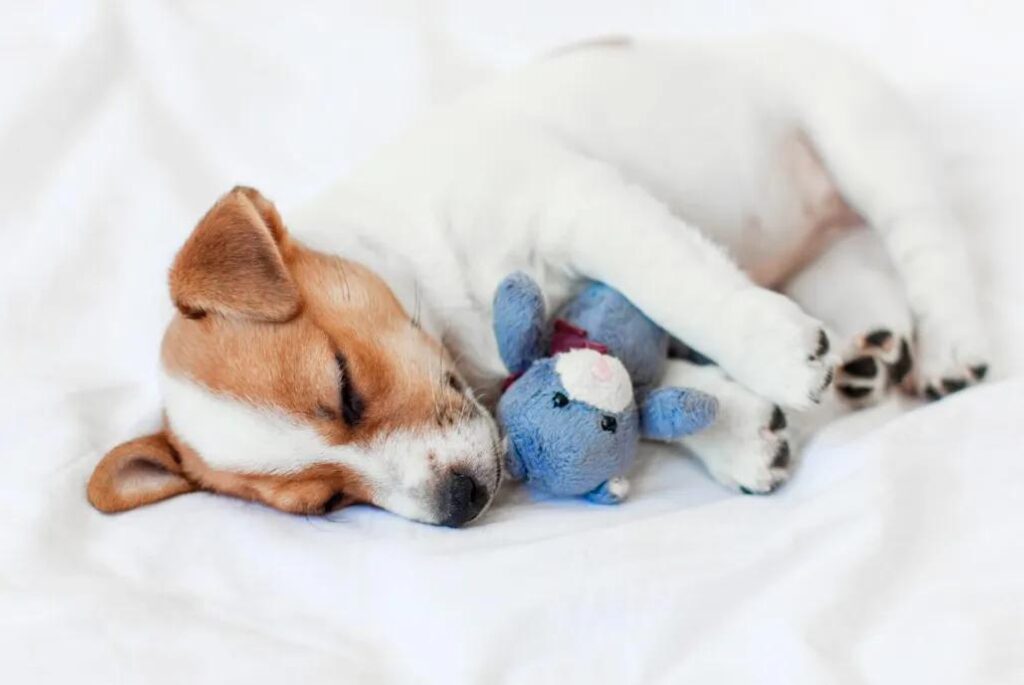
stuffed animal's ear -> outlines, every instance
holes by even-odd
[[[197,490],[196,486],[184,476],[176,453],[168,441],[163,432],[131,440],[115,447],[102,458],[91,476],[87,490],[88,499],[95,508],[105,513],[114,513],[132,509],[177,495]]]
[[[217,202],[201,220],[175,258],[170,274],[170,289],[175,305],[186,317],[197,318],[211,312],[269,321],[285,321],[296,315],[301,305],[299,292],[285,265],[284,254],[289,247],[287,232],[275,207],[253,188],[237,187]]]
[[[531,363],[542,356],[543,332],[546,317],[543,295],[537,283],[525,273],[516,272],[503,280],[498,286],[493,303],[493,324],[500,354],[508,370],[514,374],[524,372]]]
[[[665,441],[678,439],[696,432],[710,425],[717,417],[718,403],[715,397],[696,390],[681,388],[661,388],[650,393],[644,400],[640,409],[641,434],[644,438]]]

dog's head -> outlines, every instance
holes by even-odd
[[[105,512],[123,511],[189,491],[208,490],[255,500],[290,513],[323,513],[353,502],[369,503],[418,521],[459,526],[477,517],[492,499],[500,480],[500,443],[494,422],[465,385],[446,350],[412,320],[387,285],[368,268],[337,256],[311,251],[290,238],[274,206],[253,189],[237,188],[225,196],[204,216],[175,259],[170,275],[170,292],[178,312],[166,330],[161,355],[165,416],[164,431],[119,445],[102,458],[87,489],[92,505]]]

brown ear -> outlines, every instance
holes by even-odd
[[[163,432],[129,441],[117,446],[105,455],[96,467],[90,479],[87,490],[88,499],[95,508],[106,513],[121,512],[169,498],[176,495],[194,491],[199,489],[184,477],[176,454]]]
[[[275,207],[253,188],[237,187],[218,201],[201,220],[175,258],[170,274],[170,289],[175,305],[186,316],[196,319],[209,312],[270,321],[286,321],[297,314],[301,305],[300,295],[285,265],[283,251],[289,249],[287,232]]]

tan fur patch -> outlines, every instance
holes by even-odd
[[[387,285],[368,268],[338,257],[315,252],[291,240],[274,206],[253,189],[238,187],[222,198],[199,223],[176,258],[171,273],[171,292],[180,310],[166,330],[160,355],[166,372],[194,381],[208,390],[255,407],[270,408],[315,429],[328,445],[367,444],[387,433],[408,429],[429,431],[474,408],[464,394],[449,386],[445,376],[454,368],[447,351],[415,325]],[[355,502],[374,502],[374,492],[355,467],[321,463],[284,474],[237,473],[213,469],[190,446],[170,431],[116,447],[99,465],[90,486],[90,501],[103,511],[122,510],[198,488],[258,501],[288,512],[313,513]],[[161,480],[160,474],[122,468],[129,444],[145,447],[172,479]],[[346,419],[342,398],[343,382],[360,400],[359,420]],[[147,493],[129,493],[143,484]]]
[[[314,426],[332,445],[371,440],[381,431],[436,424],[437,416],[450,402],[465,403],[463,396],[443,391],[442,368],[452,366],[446,350],[415,326],[388,287],[366,267],[335,257],[312,252],[296,244],[288,264],[306,306],[288,322],[271,324],[259,321],[213,316],[194,321],[179,315],[170,325],[164,340],[162,356],[166,370],[188,377],[216,393],[225,394],[257,406],[273,407]],[[335,354],[342,354],[346,362],[346,377],[367,407],[358,425],[349,427],[341,420],[340,387]]]
[[[177,439],[173,432],[168,432],[168,439],[178,452],[184,472],[199,488],[264,504],[285,512],[301,514],[321,514],[356,503],[372,503],[373,491],[354,471],[338,464],[319,464],[285,475],[232,473],[209,468],[193,450]]]
[[[201,220],[176,257],[170,272],[170,287],[173,301],[180,311],[191,318],[196,318],[209,311],[272,321],[284,321],[295,315],[301,306],[300,296],[281,258],[291,250],[279,218],[271,204],[250,189],[235,189],[217,202]]]
[[[128,441],[117,446],[107,453],[94,470],[87,488],[88,499],[95,508],[106,513],[124,511],[196,490],[195,486],[184,476],[176,454],[163,433],[158,433]]]

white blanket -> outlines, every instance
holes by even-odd
[[[1012,3],[851,3],[785,2],[768,11],[746,3],[443,2],[327,3],[320,5],[138,1],[30,3],[5,8],[0,26],[0,231],[0,681],[7,683],[428,683],[1024,683],[1024,286],[1020,199],[1024,167],[1024,54]],[[290,516],[239,501],[197,493],[117,517],[89,509],[82,490],[91,468],[107,448],[157,425],[156,357],[162,328],[170,314],[165,275],[171,256],[214,197],[239,181],[259,186],[287,213],[390,138],[419,110],[481,78],[489,68],[511,66],[562,42],[609,30],[705,35],[765,28],[802,29],[858,46],[927,112],[925,126],[941,147],[976,255],[995,349],[993,382],[932,406],[899,401],[846,419],[816,436],[793,483],[772,497],[742,497],[723,492],[692,461],[673,448],[645,448],[632,499],[618,508],[536,499],[509,487],[482,523],[459,531],[416,525],[368,508],[350,508],[324,519]]]

